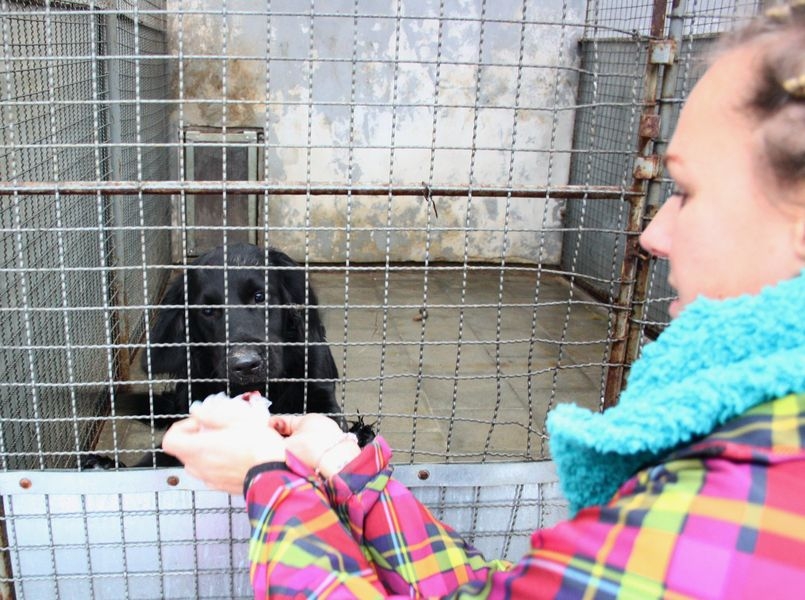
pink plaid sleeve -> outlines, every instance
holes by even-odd
[[[343,521],[350,529],[353,536],[365,549],[385,587],[392,593],[430,597],[440,597],[450,594],[469,581],[485,582],[493,571],[508,569],[509,563],[497,560],[487,562],[477,550],[466,542],[452,529],[438,520],[413,495],[408,489],[392,477],[390,464],[391,452],[383,437],[378,436],[347,468],[329,482],[330,493],[333,505]]]
[[[325,487],[302,465],[291,459],[288,469],[269,471],[252,480],[247,496],[252,524],[252,573],[257,596],[325,598],[345,597],[554,598],[678,597],[689,598],[786,597],[805,584],[805,395],[791,396],[757,407],[703,440],[642,471],[626,482],[608,505],[581,510],[574,519],[534,533],[530,550],[517,564],[487,560],[433,515],[403,486],[391,477],[390,450],[380,437]]]
[[[285,469],[272,469],[255,474],[249,482],[246,497],[252,533],[249,552],[250,574],[255,598],[325,598],[329,597],[370,598],[386,597],[386,593],[362,551],[338,517],[330,507],[325,495],[313,479],[309,479]]]

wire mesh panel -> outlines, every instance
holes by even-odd
[[[625,2],[618,0],[596,0],[588,3],[585,33],[581,41],[582,63],[574,138],[577,152],[571,166],[571,182],[584,185],[601,184],[619,185],[626,189],[632,186],[637,137],[643,103],[644,71],[635,69],[635,65],[646,65],[653,17],[664,2]],[[731,30],[737,23],[759,12],[761,3],[754,0],[693,0],[668,6],[668,20],[661,23],[663,35],[672,35],[677,41],[676,89],[669,93],[660,92],[657,99],[663,132],[668,135],[673,131],[681,104],[707,65],[708,53],[718,34]],[[578,280],[599,297],[612,298],[617,285],[624,245],[623,235],[628,217],[628,206],[621,200],[594,202],[582,199],[568,201],[566,222],[569,231],[564,240],[562,266],[574,274],[585,275]],[[667,266],[665,262],[656,262],[645,314],[648,327],[655,333],[668,321],[667,305],[673,293],[667,283]],[[661,202],[671,193],[671,183],[666,181],[658,195]],[[676,32],[669,31],[670,23],[676,19]],[[662,144],[669,140],[661,137],[657,141]]]
[[[3,490],[17,490],[4,496],[12,571],[26,575],[17,579],[16,598],[244,598],[253,597],[248,578],[248,549],[249,527],[242,500],[208,490],[179,471],[165,470],[130,473],[97,473],[89,474],[35,473],[27,480],[28,490],[22,489],[15,473],[0,475]],[[395,475],[408,486],[433,510],[449,515],[456,530],[489,555],[516,559],[526,551],[533,529],[553,525],[567,515],[549,462],[502,469],[486,465],[470,465],[455,469],[439,465],[399,468]],[[86,495],[87,483],[94,483],[102,492]],[[132,486],[149,492],[133,492]],[[512,511],[512,498],[518,502]]]
[[[164,2],[139,2],[126,11],[105,12],[100,16],[106,43],[101,46],[96,60],[104,70],[108,92],[108,136],[106,145],[111,169],[106,181],[170,180],[169,153],[166,143],[170,138],[169,120],[170,76],[167,55],[166,15],[153,9],[164,8]],[[114,283],[112,302],[119,308],[120,343],[135,342],[142,338],[144,326],[143,306],[154,303],[167,275],[164,270],[152,270],[150,266],[170,262],[170,203],[163,197],[140,193],[110,197],[109,229],[113,232],[113,249]],[[120,361],[124,366],[129,363],[128,348],[124,348]]]
[[[79,419],[97,414],[104,386],[75,384],[98,381],[98,367],[105,374],[106,352],[99,346],[109,339],[104,311],[107,274],[97,268],[108,260],[108,233],[105,229],[106,201],[93,195],[32,197],[17,193],[2,199],[2,306],[4,311],[0,326],[0,360],[2,375],[2,439],[4,468],[65,465],[65,458],[57,452],[65,447],[86,444],[94,423]],[[3,18],[3,143],[0,178],[5,181],[34,180],[93,179],[103,177],[109,168],[107,158],[100,153],[99,106],[92,103],[103,95],[96,64],[85,57],[92,54],[101,34],[95,17],[84,12],[47,17],[38,6],[20,5],[15,14]]]
[[[164,223],[170,204],[149,196],[113,197],[97,194],[30,196],[21,188],[2,200],[3,296],[2,346],[3,428],[4,468],[65,466],[72,463],[65,451],[86,448],[97,434],[97,416],[103,411],[107,396],[129,367],[125,343],[143,335],[143,305],[157,297],[159,279],[153,277],[151,294],[147,295],[142,273],[148,264],[169,259],[168,234],[148,231],[148,224]],[[167,177],[165,150],[150,148],[144,160],[140,143],[166,140],[165,108],[147,101],[163,97],[168,83],[164,58],[139,66],[139,55],[164,54],[165,33],[143,26],[135,38],[136,21],[115,14],[109,19],[88,10],[84,4],[50,6],[27,3],[3,3],[3,158],[0,162],[0,178],[13,184],[30,181],[64,182]]]
[[[12,293],[41,293],[61,301],[43,310],[30,298],[8,298],[10,369],[3,385],[19,397],[8,410],[27,410],[7,426],[34,428],[27,444],[12,444],[28,466],[66,465],[94,445],[94,435],[62,435],[62,463],[50,462],[39,431],[53,416],[40,410],[43,379],[35,363],[51,353],[68,362],[90,355],[91,372],[53,362],[59,410],[88,396],[92,407],[67,409],[59,427],[81,431],[107,410],[112,417],[100,440],[114,451],[155,448],[152,431],[136,440],[136,419],[158,409],[163,388],[194,384],[195,373],[166,372],[153,358],[151,334],[167,278],[178,275],[187,286],[193,258],[210,249],[196,240],[211,239],[227,244],[244,239],[278,247],[298,262],[312,294],[317,287],[337,368],[339,410],[375,420],[397,439],[400,456],[411,460],[545,457],[543,417],[553,402],[573,398],[596,406],[607,339],[605,311],[564,287],[557,265],[561,252],[560,199],[578,192],[567,185],[583,3],[435,3],[403,2],[363,5],[275,3],[257,11],[251,2],[4,3],[5,141],[9,185],[5,230]],[[39,69],[42,99],[32,104],[20,100],[29,63]],[[26,227],[43,239],[41,281],[21,281],[35,276]],[[54,211],[58,220],[30,226],[22,215],[34,205]],[[604,327],[574,335],[569,308]],[[203,220],[201,195],[225,208]],[[220,157],[203,175],[197,158],[210,150]],[[82,115],[81,125],[60,126],[64,110]],[[85,86],[69,93],[54,83],[62,77]],[[73,245],[83,248],[76,265],[61,256]],[[70,159],[84,171],[67,171],[66,158],[72,151],[82,157]],[[130,396],[145,394],[148,406],[129,406]],[[83,79],[66,74],[74,63],[86,71]],[[377,288],[356,306],[360,287]],[[91,299],[73,300],[78,288],[94,294]],[[75,210],[77,224],[58,221]],[[232,339],[200,341],[225,347]],[[498,419],[521,433],[511,437]],[[61,32],[62,23],[71,23],[77,32]],[[248,170],[232,170],[248,156]],[[497,437],[513,443],[495,449]],[[62,132],[85,137],[65,141]],[[25,34],[38,43],[17,43]]]

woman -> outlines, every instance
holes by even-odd
[[[250,557],[256,597],[340,597],[433,596],[502,598],[607,597],[789,597],[805,590],[805,316],[805,103],[805,4],[800,0],[758,19],[719,56],[690,95],[665,159],[677,188],[640,238],[645,250],[670,261],[670,282],[679,295],[669,308],[674,321],[633,366],[627,388],[617,406],[599,415],[571,405],[558,406],[548,418],[552,453],[573,517],[555,527],[533,533],[531,551],[516,564],[487,560],[423,508],[391,475],[389,446],[380,438],[362,450],[329,419],[319,416],[257,418],[245,403],[233,412],[231,403],[206,402],[166,434],[162,446],[185,462],[187,471],[215,487],[236,493],[244,489],[253,530]]]

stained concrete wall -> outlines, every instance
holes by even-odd
[[[536,186],[567,184],[577,82],[578,42],[584,17],[585,0],[527,0],[521,69],[517,67],[521,50],[522,0],[487,0],[482,29],[480,0],[447,0],[440,42],[437,0],[400,0],[400,14],[394,1],[359,2],[356,21],[353,2],[316,0],[312,19],[309,4],[288,0],[271,2],[272,16],[239,13],[265,9],[247,0],[169,0],[168,9],[184,11],[169,18],[170,53],[184,56],[173,68],[174,95],[186,101],[172,116],[177,129],[198,127],[259,128],[267,134],[266,178],[271,183],[363,185]],[[506,198],[435,198],[438,219],[421,198],[353,197],[270,197],[268,242],[316,262],[355,261],[422,261],[428,245],[430,260],[510,260],[558,263],[561,254],[560,203],[535,199],[511,199],[508,208],[508,230],[505,234],[507,206]]]

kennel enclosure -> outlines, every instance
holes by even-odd
[[[202,0],[4,1],[0,2],[0,451],[3,504],[3,592],[11,597],[248,597],[247,526],[239,499],[206,490],[179,470],[78,472],[79,458],[97,451],[127,460],[157,446],[159,433],[127,401],[136,392],[155,398],[174,382],[153,377],[139,366],[166,283],[208,247],[240,241],[276,246],[293,255],[317,289],[339,373],[337,396],[345,416],[374,422],[395,449],[397,473],[435,511],[490,555],[515,559],[526,549],[531,531],[561,519],[566,511],[550,465],[543,420],[555,403],[573,401],[598,409],[614,402],[641,344],[663,327],[668,296],[665,264],[649,262],[636,245],[637,235],[670,190],[658,161],[685,96],[697,79],[716,34],[760,10],[757,1],[447,0],[370,2]]]

